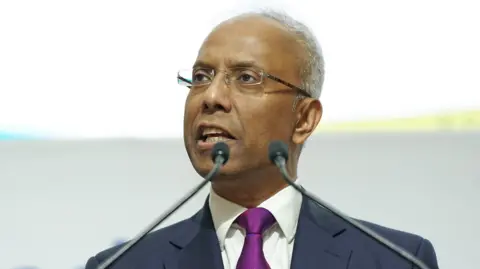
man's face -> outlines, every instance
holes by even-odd
[[[223,71],[245,65],[264,70],[266,72],[298,86],[300,82],[295,40],[281,27],[276,22],[261,18],[251,17],[227,22],[219,26],[209,35],[200,48],[196,63],[198,67],[212,68],[216,71],[216,75],[211,84],[199,90],[190,90],[185,106],[184,123],[184,140],[187,152],[195,169],[200,175],[205,176],[213,166],[211,159],[211,148],[220,139],[225,141],[230,147],[230,158],[228,163],[222,168],[221,173],[225,175],[233,175],[264,166],[270,165],[268,157],[268,144],[273,140],[280,140],[290,143],[296,120],[292,107],[296,94],[294,90],[284,91],[289,88],[268,78],[264,78],[263,87],[266,91],[275,93],[248,94],[235,90],[232,82],[227,85]],[[224,138],[214,138],[219,135]]]

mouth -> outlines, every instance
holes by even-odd
[[[204,149],[208,149],[212,148],[215,143],[222,142],[228,142],[232,141],[237,140],[233,135],[226,130],[222,128],[217,126],[213,126],[201,125],[197,131],[196,137],[197,145]]]

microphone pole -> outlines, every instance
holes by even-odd
[[[219,142],[214,145],[212,152],[212,161],[214,162],[214,166],[211,170],[199,184],[178,201],[169,209],[143,230],[133,239],[127,243],[101,264],[96,269],[106,269],[124,255],[128,251],[133,247],[149,233],[163,222],[175,212],[189,200],[204,187],[207,183],[211,181],[215,175],[217,175],[221,167],[226,164],[229,158],[229,148],[227,144],[223,142]]]
[[[305,188],[296,184],[289,175],[286,167],[286,163],[288,159],[288,146],[284,143],[280,141],[272,141],[269,146],[269,158],[279,169],[285,181],[294,188],[308,198],[329,211],[354,227],[398,255],[405,260],[410,262],[421,269],[430,269],[427,265],[405,250],[361,223],[349,217],[345,214],[341,212],[333,206],[324,201],[313,194],[308,192]]]

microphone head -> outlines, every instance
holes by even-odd
[[[217,161],[217,157],[221,156],[222,158],[223,156],[223,165],[226,164],[229,158],[229,148],[227,144],[223,142],[217,142],[214,146],[212,150],[212,154],[211,157],[213,162],[216,163]]]
[[[268,155],[269,153],[269,158],[271,161],[271,162],[275,164],[275,161],[277,157],[281,157],[285,159],[286,162],[288,159],[288,145],[281,141],[274,141],[269,144],[269,148]]]

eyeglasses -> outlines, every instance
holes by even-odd
[[[238,67],[236,68],[232,68],[225,70],[217,70],[209,68],[197,68],[180,70],[177,75],[177,80],[180,85],[188,87],[191,90],[203,90],[209,87],[209,86],[213,81],[218,73],[223,73],[225,82],[228,85],[233,85],[233,89],[237,90],[242,93],[254,95],[259,95],[266,92],[264,86],[265,78],[267,78],[282,84],[296,91],[307,98],[311,96],[304,90],[275,76],[269,74],[260,69],[249,67]],[[276,92],[281,92],[278,90],[272,90],[267,93]]]

